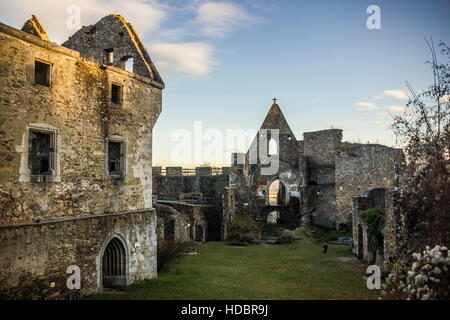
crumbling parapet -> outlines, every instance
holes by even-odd
[[[44,27],[41,23],[37,16],[33,15],[32,14],[32,18],[28,19],[23,26],[21,30],[32,35],[44,40],[50,41],[50,40],[46,31]]]

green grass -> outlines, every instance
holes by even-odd
[[[351,232],[340,232],[333,229],[330,229],[322,227],[316,227],[311,227],[304,229],[303,230],[299,232],[299,234],[311,239],[314,239],[315,241],[323,243],[325,241],[331,239],[329,238],[334,238],[336,239],[340,237],[352,237],[352,236]]]
[[[321,243],[306,238],[294,244],[278,245],[253,245],[245,247],[235,247],[222,243],[193,244],[200,253],[196,255],[188,255],[179,263],[173,266],[169,272],[160,274],[157,279],[143,281],[126,288],[122,291],[106,293],[89,297],[95,299],[214,299],[376,299],[380,293],[375,290],[368,290],[364,278],[366,266],[353,258],[349,246],[330,245],[327,255],[322,252]]]

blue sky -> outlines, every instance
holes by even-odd
[[[436,43],[443,41],[450,45],[450,0],[414,1],[308,0],[186,1],[119,1],[89,0],[55,1],[45,0],[33,2],[20,1],[2,1],[0,5],[0,21],[19,28],[31,14],[37,14],[54,42],[61,42],[76,30],[66,28],[67,8],[74,3],[80,8],[81,25],[92,24],[108,13],[120,13],[135,26],[166,82],[163,98],[163,111],[154,129],[154,163],[165,166],[179,164],[170,154],[177,142],[171,141],[172,132],[179,129],[193,130],[194,121],[201,121],[204,129],[259,128],[275,96],[297,138],[301,140],[303,132],[333,128],[344,129],[344,140],[394,145],[395,141],[389,129],[390,117],[385,108],[392,113],[399,112],[406,102],[404,95],[405,79],[417,90],[425,89],[432,80],[429,68],[424,62],[430,57],[424,38],[432,36]],[[365,24],[369,14],[365,12],[369,5],[378,5],[381,11],[381,30],[369,30]],[[202,164],[192,160],[182,164],[188,166]],[[213,159],[204,158],[200,161],[214,163]]]

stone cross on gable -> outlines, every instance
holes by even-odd
[[[275,98],[271,99],[275,102],[273,103],[276,104],[277,99]]]

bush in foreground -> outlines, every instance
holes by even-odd
[[[450,287],[450,258],[448,255],[448,248],[439,246],[435,246],[432,250],[428,245],[422,253],[414,253],[412,267],[407,272],[399,273],[392,273],[388,276],[382,292],[389,298],[394,298],[414,300],[446,300],[450,299],[449,289]]]
[[[184,252],[187,250],[189,243],[185,242],[177,241],[173,239],[169,239],[167,240],[161,241],[158,243],[157,254],[157,267],[158,273],[161,272],[167,271],[170,265],[178,261],[182,257]]]

